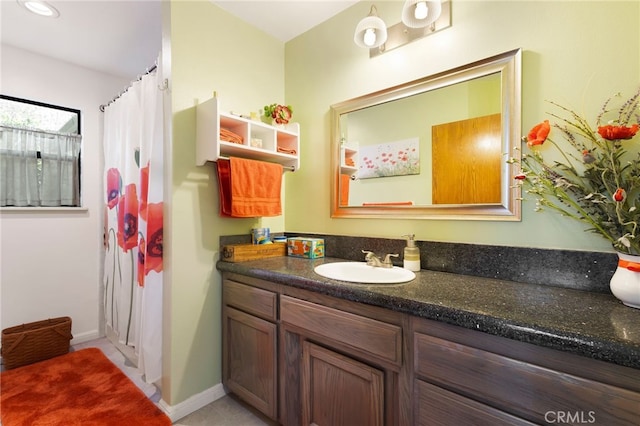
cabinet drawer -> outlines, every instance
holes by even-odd
[[[285,296],[281,296],[281,321],[302,328],[312,333],[329,338],[335,341],[398,365],[402,363],[402,331],[401,327],[358,315],[341,311],[324,306],[300,300]]]
[[[419,426],[438,425],[512,426],[533,426],[534,424],[501,411],[420,380],[416,380],[414,388],[414,399],[415,425]]]
[[[550,369],[468,346],[419,333],[414,333],[415,363],[415,374],[432,383],[473,399],[535,422],[546,423],[549,415],[555,413],[576,418],[595,419],[595,424],[637,425],[639,420],[640,394],[632,391]]]
[[[253,287],[229,280],[223,280],[223,301],[225,305],[232,306],[240,310],[268,320],[277,321],[277,294],[273,292]]]

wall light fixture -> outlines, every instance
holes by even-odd
[[[429,26],[440,17],[442,10],[442,5],[440,0],[431,0],[427,1],[423,0],[406,0],[402,10],[402,21],[407,27],[414,28],[421,28]]]
[[[355,43],[360,47],[369,48],[371,58],[404,45],[451,26],[451,0],[406,0],[403,6],[401,16],[401,22],[387,28],[382,19],[377,16],[377,9],[372,5],[370,14],[357,24],[354,38]]]
[[[386,25],[382,19],[377,16],[377,10],[374,4],[372,5],[368,16],[362,19],[357,25],[354,36],[354,41],[359,47],[370,48],[377,48],[386,42],[387,38],[387,30]]]

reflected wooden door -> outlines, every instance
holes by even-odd
[[[432,127],[432,204],[488,204],[501,202],[501,168],[503,159],[502,155],[501,130],[501,114],[496,114],[437,125]]]

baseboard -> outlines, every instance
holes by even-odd
[[[75,334],[74,333],[73,338],[70,343],[71,345],[75,345],[83,343],[100,338],[101,337],[102,337],[100,333],[96,330],[91,331],[83,333]]]
[[[195,395],[180,403],[174,406],[168,405],[162,398],[158,403],[158,405],[173,422],[175,422],[180,419],[225,396],[226,393],[221,383]]]

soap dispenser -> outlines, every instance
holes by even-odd
[[[404,268],[415,272],[420,271],[421,264],[420,263],[420,251],[415,242],[414,238],[414,234],[410,234],[403,237],[407,237],[407,245],[404,250],[403,266]]]

